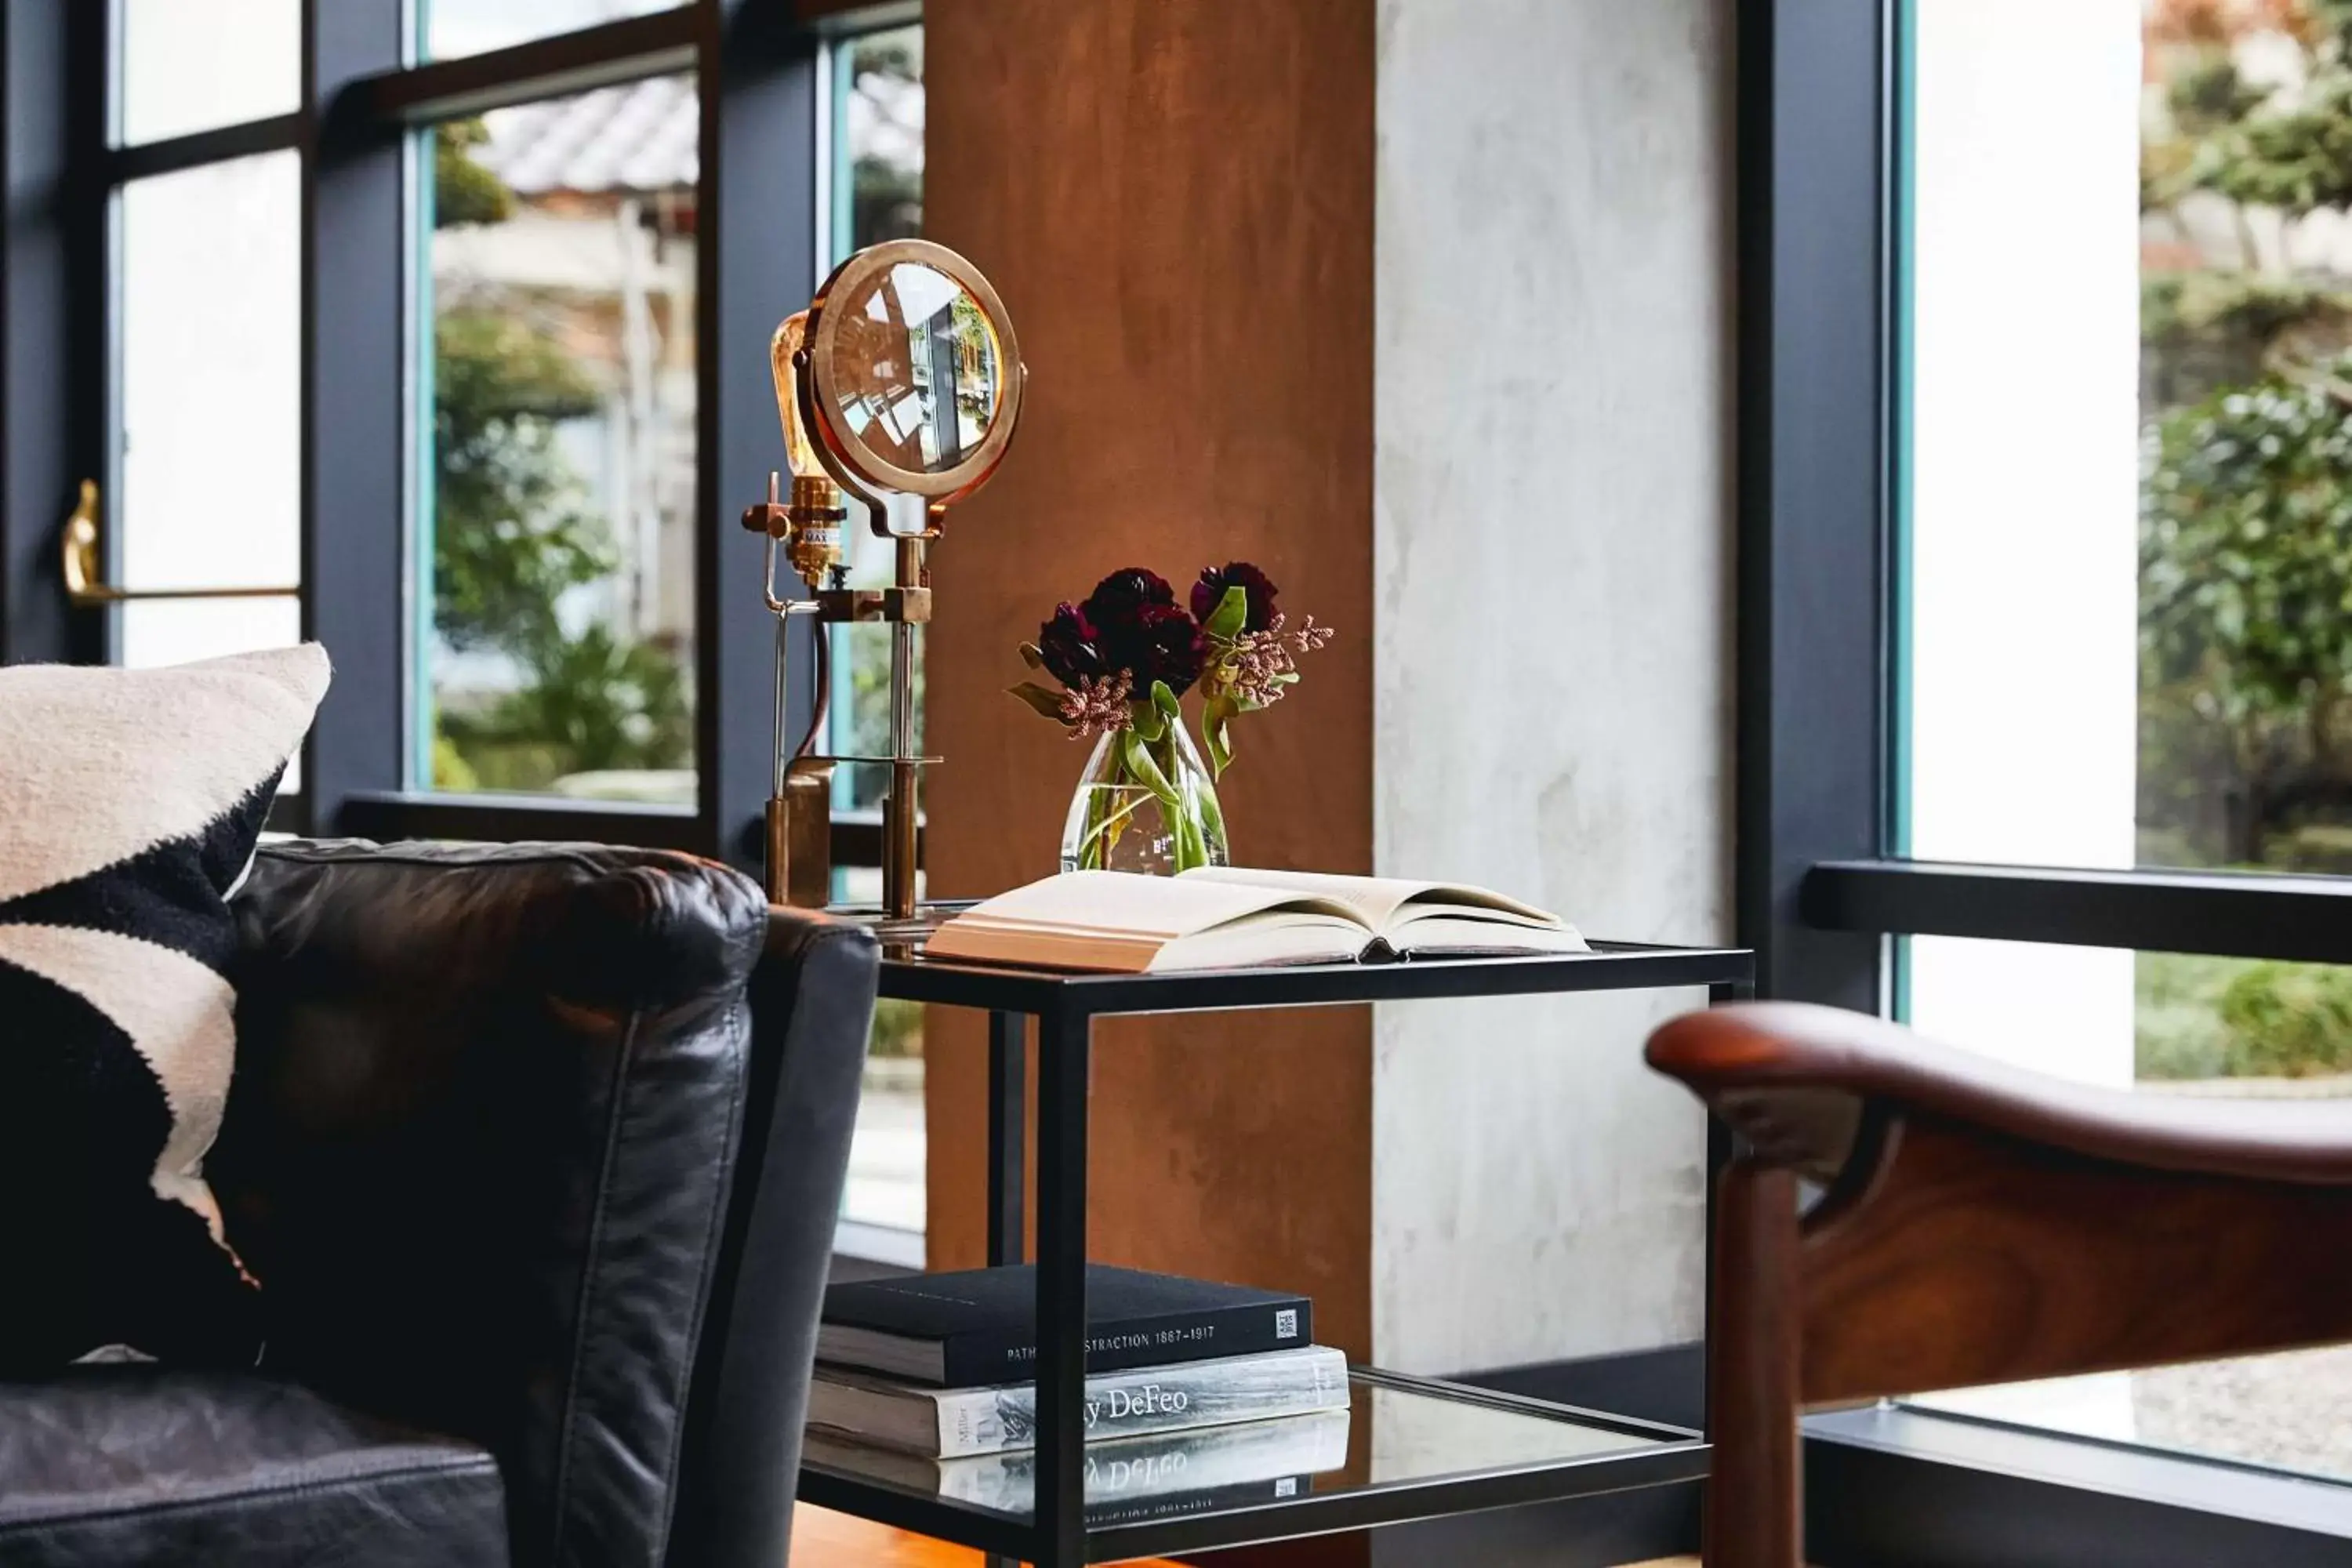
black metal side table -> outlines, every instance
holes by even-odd
[[[1313,965],[1151,975],[1094,975],[932,962],[911,951],[884,958],[879,991],[887,997],[987,1010],[991,1014],[989,1255],[992,1264],[1022,1260],[1027,1021],[1036,1019],[1039,1055],[1037,1224],[1038,1421],[1034,1511],[1019,1512],[977,1505],[907,1479],[904,1466],[804,1461],[797,1495],[810,1503],[1046,1568],[1182,1553],[1701,1479],[1707,1471],[1707,1443],[1698,1431],[1360,1367],[1352,1369],[1352,1420],[1366,1429],[1345,1468],[1314,1478],[1293,1497],[1233,1507],[1088,1521],[1084,1500],[1083,1384],[1088,1097],[1093,1020],[1102,1016],[1617,990],[1706,987],[1712,1004],[1750,993],[1754,957],[1748,951],[1597,943],[1590,954]]]

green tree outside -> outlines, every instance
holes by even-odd
[[[599,390],[573,357],[510,312],[472,304],[437,310],[434,322],[433,478],[436,489],[433,585],[436,631],[454,651],[504,654],[523,676],[520,686],[476,711],[436,706],[433,780],[442,789],[546,790],[565,774],[615,769],[685,769],[694,766],[691,685],[675,652],[596,623],[568,631],[558,607],[566,594],[609,577],[619,564],[612,532],[557,443],[560,426],[600,409]],[[443,124],[436,135],[436,227],[499,223],[515,211],[514,194],[470,154],[488,136],[478,121]]]
[[[2173,261],[2144,271],[2139,818],[2143,863],[2352,872],[2352,281],[2286,244],[2305,218],[2352,207],[2352,5],[2344,0],[2162,0],[2147,15],[2147,41],[2163,89],[2143,140],[2142,200],[2151,233],[2178,235]],[[2352,970],[2144,953],[2138,961],[2139,1072],[2157,1079],[2341,1072],[2352,1068]],[[2242,46],[2256,34],[2292,44],[2292,67],[2251,81],[2242,72]]]

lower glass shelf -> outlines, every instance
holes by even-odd
[[[1438,1382],[1357,1368],[1348,1409],[1090,1446],[1087,1451],[1087,1516],[1089,1562],[1109,1562],[1231,1546],[1700,1479],[1706,1473],[1707,1447],[1697,1432]],[[1029,1558],[1035,1474],[1031,1452],[940,1462],[810,1437],[798,1489],[802,1500],[988,1552]]]

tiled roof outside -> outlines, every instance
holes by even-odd
[[[646,192],[693,185],[698,172],[698,99],[690,78],[667,77],[593,89],[571,98],[496,110],[484,119],[490,138],[475,156],[522,195],[564,191],[585,193]],[[920,167],[923,160],[924,105],[921,84],[867,75],[846,104],[850,146],[892,163]]]
[[[694,184],[698,172],[698,100],[690,79],[656,78],[618,86],[596,89],[570,98],[494,111],[485,118],[490,138],[475,156],[519,194],[532,195],[561,190],[594,193],[622,191],[647,192]]]

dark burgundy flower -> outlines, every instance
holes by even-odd
[[[1075,689],[1081,680],[1103,679],[1110,670],[1102,652],[1096,628],[1081,607],[1066,602],[1058,605],[1053,617],[1041,627],[1036,643],[1046,670],[1068,688]]]
[[[1244,632],[1263,632],[1273,626],[1276,618],[1276,586],[1255,564],[1234,561],[1220,568],[1204,569],[1191,592],[1191,605],[1194,618],[1206,625],[1229,589],[1237,586],[1244,590],[1248,605]]]
[[[1149,692],[1153,681],[1165,681],[1173,695],[1181,697],[1200,676],[1206,650],[1200,628],[1184,610],[1171,604],[1145,604],[1127,625],[1103,630],[1100,645],[1104,658],[1111,668],[1128,672],[1139,699]]]
[[[1081,607],[1090,623],[1107,635],[1133,626],[1145,607],[1175,605],[1174,592],[1166,580],[1144,568],[1129,567],[1105,576]]]

